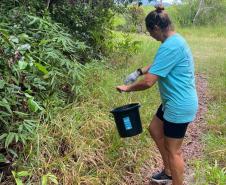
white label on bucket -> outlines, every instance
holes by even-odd
[[[132,127],[131,122],[129,117],[125,117],[123,118],[125,129],[128,130],[132,129]]]

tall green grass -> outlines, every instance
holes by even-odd
[[[84,97],[80,104],[76,104],[62,112],[49,127],[40,129],[40,147],[40,153],[38,154],[40,162],[40,169],[44,171],[49,171],[59,177],[59,181],[64,184],[78,184],[82,183],[93,184],[121,184],[125,183],[124,177],[128,176],[130,173],[135,174],[134,181],[142,183],[142,178],[140,173],[140,169],[144,161],[149,159],[153,151],[150,149],[152,145],[146,129],[151,116],[158,107],[159,99],[155,88],[146,92],[145,95],[141,92],[137,93],[121,94],[116,91],[115,86],[122,83],[124,76],[133,70],[138,66],[148,63],[148,58],[143,58],[142,64],[136,59],[131,60],[124,64],[124,66],[120,64],[120,68],[110,65],[94,65],[89,69],[86,77],[87,81],[82,89]],[[144,125],[144,134],[130,139],[122,139],[118,136],[112,116],[109,111],[115,107],[129,103],[130,102],[140,102],[142,105],[141,112]],[[64,154],[60,152],[64,147]],[[150,51],[152,51],[152,45],[150,45]],[[59,174],[53,171],[57,169]]]

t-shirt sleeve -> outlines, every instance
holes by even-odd
[[[172,49],[165,47],[160,47],[154,59],[154,61],[150,68],[148,72],[152,74],[154,74],[162,77],[166,77],[172,69],[176,64],[177,60],[175,59],[178,57],[178,53],[176,49]]]

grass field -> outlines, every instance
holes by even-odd
[[[123,65],[117,66],[117,61],[113,64],[94,64],[88,71],[86,77],[86,81],[82,90],[84,95],[79,104],[74,104],[62,111],[50,125],[40,126],[40,132],[37,139],[37,146],[33,147],[37,149],[37,154],[35,163],[39,164],[39,170],[34,169],[34,174],[39,175],[48,171],[56,175],[62,184],[91,184],[95,185],[102,184],[125,184],[125,179],[131,176],[128,174],[133,174],[132,180],[138,184],[142,184],[141,168],[145,161],[150,161],[150,167],[154,168],[152,158],[153,152],[152,148],[154,144],[150,138],[147,129],[150,120],[160,102],[156,86],[148,90],[141,92],[119,94],[115,89],[115,86],[122,84],[125,76],[139,67],[150,64],[159,45],[156,41],[145,35],[139,35],[133,34],[132,38],[142,41],[141,49],[138,54],[133,57]],[[208,80],[208,92],[210,99],[208,103],[208,110],[205,119],[208,124],[207,133],[203,134],[203,140],[205,143],[205,148],[204,155],[202,160],[197,161],[197,167],[196,178],[199,185],[210,184],[215,184],[222,185],[226,184],[225,170],[226,162],[225,158],[226,152],[226,115],[225,117],[226,106],[226,28],[190,28],[178,30],[188,41],[192,49],[196,64],[196,72],[201,73],[206,75]],[[113,118],[109,112],[112,108],[131,102],[138,102],[142,105],[141,110],[141,114],[144,131],[141,135],[134,137],[125,139],[121,139],[118,135]]]

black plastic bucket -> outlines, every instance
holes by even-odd
[[[121,137],[129,137],[134,136],[141,133],[142,131],[142,126],[139,112],[140,104],[136,103],[132,103],[132,104],[125,105],[114,109],[110,112],[113,113],[114,117],[118,132]]]

